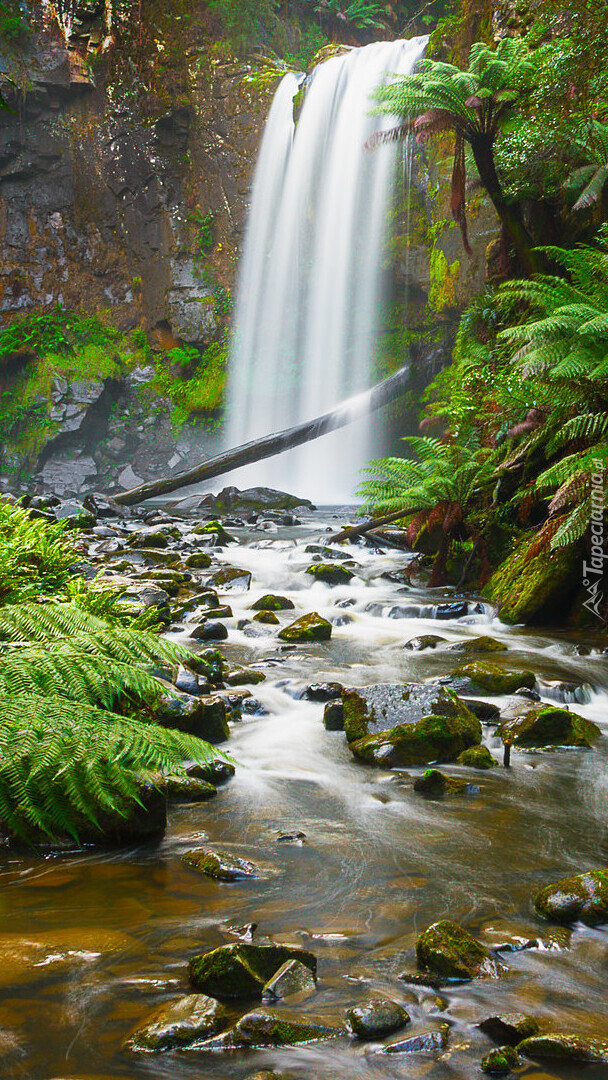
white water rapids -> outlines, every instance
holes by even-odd
[[[293,121],[293,99],[302,79],[290,73],[280,82],[268,120],[257,167],[239,286],[228,398],[227,445],[234,446],[308,420],[374,383],[373,370],[384,303],[383,268],[395,173],[395,146],[387,145],[367,153],[363,147],[371,132],[394,123],[392,118],[373,115],[374,91],[394,75],[408,73],[425,48],[425,37],[406,41],[375,43],[327,61],[314,70],[296,128]],[[353,496],[359,468],[373,453],[371,423],[368,418],[305,447],[239,471],[233,479],[240,486],[264,483],[327,503]]]

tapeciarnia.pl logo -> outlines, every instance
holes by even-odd
[[[604,462],[594,459],[594,472],[591,477],[591,508],[590,531],[591,542],[590,561],[584,560],[583,565],[583,585],[587,591],[587,597],[582,606],[592,612],[600,619],[602,618],[602,606],[604,594],[603,587],[603,580],[605,561],[608,557],[604,550]]]

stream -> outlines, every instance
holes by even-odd
[[[325,509],[272,533],[228,526],[241,542],[212,553],[219,563],[252,571],[251,589],[220,594],[233,608],[228,640],[218,645],[231,662],[260,668],[267,680],[250,689],[266,712],[235,722],[227,749],[238,764],[236,774],[208,803],[174,806],[163,841],[128,850],[71,852],[51,856],[4,854],[0,865],[1,943],[0,1043],[2,1076],[23,1080],[145,1080],[241,1080],[267,1068],[298,1080],[465,1080],[482,1075],[478,1062],[493,1044],[474,1026],[488,1015],[516,1011],[534,1014],[545,1029],[608,1035],[608,933],[577,925],[571,935],[534,915],[531,897],[545,883],[608,864],[608,739],[592,751],[513,752],[511,769],[502,768],[502,744],[487,725],[483,737],[501,767],[485,772],[449,765],[444,770],[471,782],[468,794],[432,800],[414,792],[411,779],[421,770],[385,771],[356,763],[342,733],[324,730],[323,704],[297,697],[308,684],[332,681],[355,687],[378,682],[416,682],[447,674],[463,660],[445,647],[417,653],[402,647],[420,634],[439,634],[451,643],[482,634],[497,638],[509,647],[498,663],[535,670],[543,700],[556,701],[555,680],[587,685],[572,709],[608,728],[608,662],[593,636],[504,626],[488,606],[469,596],[466,616],[438,620],[435,605],[454,600],[454,591],[416,588],[382,576],[405,568],[412,555],[357,543],[339,549],[358,564],[351,583],[333,587],[314,581],[304,571],[317,556],[304,552],[308,544],[323,544],[344,519],[345,510]],[[255,943],[279,942],[312,950],[319,960],[318,992],[297,1006],[299,1012],[343,1021],[346,1008],[376,992],[404,1004],[412,1019],[408,1034],[449,1027],[448,1048],[437,1054],[382,1054],[382,1043],[363,1043],[348,1037],[287,1049],[128,1054],[120,1044],[158,1006],[188,992],[187,961],[193,955],[238,940],[249,923],[256,923]],[[492,947],[505,946],[506,977],[432,990],[399,978],[415,969],[415,937],[431,923],[449,916]],[[313,610],[334,623],[330,642],[286,647],[277,640],[275,627],[256,624],[258,637],[236,628],[256,598],[269,591],[291,597],[297,611],[278,613],[282,624]],[[201,842],[251,859],[267,870],[267,878],[226,885],[203,877],[181,863],[179,854]],[[581,1067],[527,1065],[517,1074],[533,1080],[581,1076]],[[583,1073],[590,1080],[606,1075],[606,1067],[588,1066]],[[33,960],[23,961],[22,939],[32,940]],[[36,960],[36,941],[52,945]],[[187,626],[175,639],[190,643]],[[516,949],[529,937],[536,947]]]

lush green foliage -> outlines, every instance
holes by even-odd
[[[181,773],[188,758],[203,763],[218,755],[215,749],[195,738],[158,727],[154,722],[154,704],[164,686],[150,671],[156,664],[188,662],[188,651],[144,629],[117,592],[75,579],[71,569],[79,554],[64,525],[29,516],[25,509],[0,500],[0,820],[4,829],[27,841],[70,836],[76,839],[84,827],[102,827],[104,819],[125,816],[140,799],[141,785],[152,782],[152,774],[164,770]]]

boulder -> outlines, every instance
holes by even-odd
[[[535,897],[534,906],[539,915],[551,920],[566,923],[581,921],[591,925],[595,925],[608,922],[608,869],[602,869],[563,879],[542,889]]]
[[[301,699],[318,702],[329,702],[340,698],[344,688],[340,683],[334,682],[316,683],[308,685],[300,695]]]
[[[235,567],[224,567],[211,576],[208,583],[214,588],[226,591],[247,591],[250,587],[252,576],[251,572]]]
[[[307,568],[306,573],[312,576],[316,579],[330,585],[346,584],[351,580],[354,575],[347,567],[339,563],[326,562],[328,563],[316,563]]]
[[[149,780],[142,780],[139,784],[138,797],[128,802],[125,812],[97,811],[97,825],[84,816],[77,826],[78,837],[81,843],[93,843],[108,846],[121,846],[136,843],[159,836],[165,831],[167,823],[167,795],[162,784],[156,784]]]
[[[458,764],[481,770],[487,770],[495,767],[499,764],[494,758],[487,747],[483,745],[467,748],[460,754],[457,759]]]
[[[579,588],[581,561],[581,552],[577,543],[550,551],[547,547],[529,557],[528,552],[537,542],[537,535],[535,530],[530,538],[522,540],[494,573],[484,590],[484,594],[497,608],[502,621],[511,624],[545,624],[556,621],[562,626],[569,605]]]
[[[137,548],[167,549],[170,539],[179,539],[179,532],[172,529],[170,534],[164,529],[152,527],[148,528],[144,527],[130,535],[127,542],[130,547]]]
[[[220,743],[230,737],[225,704],[219,696],[194,696],[166,691],[161,694],[155,708],[155,715],[158,722],[162,726],[191,734],[214,744]]]
[[[399,1054],[403,1053],[422,1054],[434,1054],[443,1051],[448,1045],[448,1026],[442,1024],[441,1028],[419,1033],[406,1039],[387,1044],[381,1051],[386,1054]]]
[[[546,1060],[582,1063],[597,1063],[608,1064],[608,1040],[582,1035],[567,1033],[555,1033],[544,1035],[539,1035],[523,1040],[518,1046],[518,1052],[524,1056],[536,1060]]]
[[[145,1025],[135,1030],[123,1045],[126,1050],[147,1052],[170,1050],[188,1046],[195,1042],[208,1038],[227,1028],[230,1022],[229,1014],[225,1006],[214,999],[202,994],[191,994],[162,1007],[153,1014]]]
[[[460,794],[466,792],[469,785],[467,781],[456,778],[450,778],[435,768],[425,770],[424,774],[416,779],[413,786],[415,792],[433,797],[440,797],[447,794]]]
[[[316,991],[316,978],[311,969],[298,960],[293,959],[285,962],[264,986],[262,996],[264,1001],[280,1000],[291,997],[297,994],[308,994]]]
[[[538,1022],[534,1017],[521,1013],[489,1016],[478,1025],[479,1029],[490,1038],[496,1042],[510,1046],[516,1046],[523,1040],[537,1034],[539,1030]]]
[[[429,649],[434,649],[448,640],[437,635],[428,634],[430,635],[422,635],[409,640],[403,647],[406,651],[423,651]]]
[[[266,677],[264,673],[254,668],[238,667],[229,671],[225,678],[225,682],[230,686],[255,685],[265,681]]]
[[[505,1076],[522,1065],[522,1062],[517,1052],[509,1044],[488,1052],[481,1061],[481,1068],[484,1073],[493,1076]]]
[[[410,683],[406,684],[379,684],[353,689],[343,689],[342,696],[344,711],[344,725],[348,742],[354,742],[368,735],[376,735],[390,731],[397,725],[409,725],[430,716],[441,716],[474,720],[468,709],[452,690],[441,686]]]
[[[489,724],[499,724],[501,717],[501,710],[495,704],[479,700],[467,698],[463,698],[464,703],[467,707],[482,723]]]
[[[201,1049],[226,1049],[273,1046],[296,1046],[324,1039],[340,1037],[345,1034],[344,1028],[327,1024],[323,1020],[291,1013],[284,1010],[260,1009],[245,1015],[228,1031],[202,1044]]]
[[[476,978],[497,978],[505,969],[492,955],[488,950],[467,931],[451,920],[443,920],[430,926],[418,938],[416,944],[416,955],[419,969],[441,978],[467,981]]]
[[[292,643],[301,643],[323,641],[330,640],[332,628],[330,623],[315,612],[300,617],[277,634],[281,640]]]
[[[232,763],[219,759],[200,764],[190,765],[186,767],[186,771],[189,776],[204,780],[213,785],[218,785],[224,783],[235,774],[235,767]]]
[[[389,999],[371,999],[348,1010],[346,1016],[350,1027],[354,1035],[363,1040],[368,1039],[379,1039],[400,1029],[410,1022],[410,1017],[406,1010],[399,1004]]]
[[[342,702],[334,700],[328,702],[325,706],[323,714],[323,723],[327,731],[344,731],[344,715]]]
[[[198,625],[189,635],[192,640],[203,641],[215,641],[226,640],[228,637],[228,630],[223,622],[207,621]]]
[[[466,639],[448,646],[450,651],[468,654],[483,654],[501,652],[507,651],[507,646],[503,643],[489,636],[480,636]]]
[[[236,538],[227,532],[219,521],[213,520],[193,528],[193,532],[198,535],[211,537],[215,537],[218,543],[222,545],[233,543],[237,543]]]
[[[504,723],[498,729],[498,733],[504,742],[512,743],[515,747],[534,748],[556,746],[568,746],[590,748],[601,736],[601,730],[596,724],[564,708],[543,705],[532,708]]]
[[[291,600],[283,596],[275,594],[266,594],[251,605],[251,609],[257,611],[269,611],[273,612],[281,610],[293,610],[295,606]]]
[[[190,803],[206,801],[216,796],[217,791],[213,784],[203,779],[191,776],[180,777],[176,776],[165,776],[164,781],[169,801],[173,803]]]
[[[211,563],[211,556],[206,552],[194,552],[186,557],[185,564],[189,569],[205,569],[209,567]]]
[[[181,856],[183,862],[190,867],[209,877],[222,882],[231,882],[262,876],[262,871],[254,864],[247,860],[225,852],[217,851],[211,851],[202,848],[189,850]]]
[[[274,625],[279,625],[280,621],[274,612],[269,610],[259,610],[253,617],[253,621],[255,621],[263,624]]]
[[[261,946],[242,943],[220,946],[212,951],[194,956],[189,963],[189,978],[194,989],[221,999],[236,999],[261,996],[265,985],[288,960],[296,960],[308,968],[316,976],[317,962],[313,954],[302,949],[276,945]]]
[[[531,671],[514,672],[505,670],[498,665],[487,661],[481,661],[463,665],[452,672],[452,678],[458,680],[457,686],[459,691],[469,693],[514,694],[521,687],[534,688],[536,681],[535,673]]]

